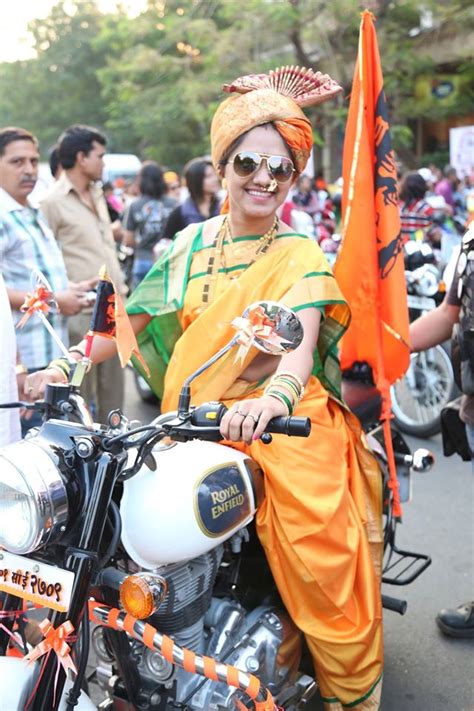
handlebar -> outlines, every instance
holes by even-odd
[[[112,436],[108,432],[102,441],[102,446],[109,451],[116,449],[136,447],[166,435],[176,441],[187,441],[195,439],[218,442],[223,439],[220,433],[220,423],[227,409],[221,402],[209,402],[192,409],[183,417],[178,413],[168,413],[159,417],[155,422],[149,425],[120,432],[115,431]],[[47,397],[45,401],[39,401],[33,404],[16,402],[0,404],[0,408],[26,406],[45,411],[45,415],[56,413],[66,416],[74,412],[85,426],[93,428],[94,424],[89,412],[82,398],[70,386],[47,386],[51,391],[46,393]],[[288,436],[309,437],[311,430],[311,419],[304,417],[281,416],[270,419],[261,438],[263,443],[270,443],[272,439],[271,434],[283,434]],[[143,437],[137,440],[136,435],[143,432]]]
[[[308,437],[311,431],[311,422],[310,418],[304,417],[276,417],[270,420],[265,430],[267,433],[284,434],[289,436]]]

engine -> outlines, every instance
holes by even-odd
[[[262,681],[275,689],[288,687],[296,672],[300,654],[299,634],[284,613],[268,607],[261,606],[249,612],[235,600],[229,597],[217,598],[213,594],[217,573],[222,561],[224,549],[220,544],[213,550],[185,563],[160,567],[156,571],[167,580],[168,590],[165,600],[149,621],[159,632],[168,634],[180,645],[257,675]],[[221,711],[225,709],[235,709],[235,699],[240,697],[240,692],[221,683],[216,683],[188,673],[165,660],[159,653],[149,649],[139,642],[130,638],[132,660],[136,665],[139,675],[144,708],[172,708],[173,701],[196,711]],[[93,646],[101,662],[97,674],[100,687],[110,690],[114,672],[110,656],[99,627],[94,630]],[[229,541],[234,552],[238,553],[246,530],[240,532]],[[312,681],[307,676],[299,679],[297,686],[301,695],[301,686]],[[281,663],[282,644],[292,652]]]

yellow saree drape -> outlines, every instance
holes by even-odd
[[[332,349],[348,320],[348,310],[317,244],[296,235],[279,236],[266,255],[245,271],[257,237],[226,245],[225,265],[219,273],[213,303],[204,311],[202,305],[202,289],[209,253],[203,245],[193,252],[183,303],[178,315],[184,333],[177,340],[166,372],[162,411],[175,409],[182,381],[227,342],[233,333],[228,324],[250,304],[263,299],[281,301],[296,310],[311,306],[322,310],[322,337],[315,355],[315,372],[294,415],[311,417],[312,431],[308,440],[275,436],[271,447],[257,441],[251,445],[237,444],[259,463],[265,474],[265,498],[257,513],[257,531],[285,606],[297,626],[303,631],[313,658],[326,709],[334,711],[348,707],[359,711],[379,708],[383,654],[380,570],[382,544],[381,517],[381,476],[373,456],[365,445],[357,419],[335,398],[337,363]],[[239,380],[239,375],[257,353],[252,348],[242,365],[232,352],[192,383],[193,404],[219,399],[229,406],[237,399],[260,397],[265,385]],[[135,297],[133,310],[138,311],[139,297]]]

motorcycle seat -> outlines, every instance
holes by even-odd
[[[349,407],[359,419],[364,428],[375,423],[380,419],[382,403],[380,393],[374,385],[367,384],[353,380],[346,380],[344,379],[342,383],[342,395],[344,400]]]

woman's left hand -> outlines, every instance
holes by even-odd
[[[288,412],[286,406],[274,397],[268,396],[263,396],[257,399],[245,400],[234,403],[224,416],[221,422],[220,431],[224,439],[236,442],[242,440],[249,444],[261,437],[270,419],[280,416],[287,416]]]

